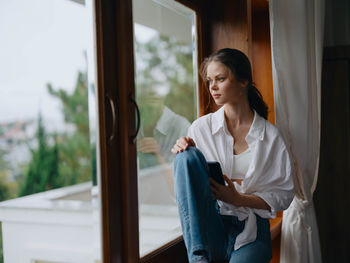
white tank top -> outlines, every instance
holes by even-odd
[[[237,179],[241,180],[245,178],[245,175],[247,172],[252,159],[252,149],[248,148],[247,150],[237,155],[234,155],[233,162],[232,175],[232,179]]]

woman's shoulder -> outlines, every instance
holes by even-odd
[[[279,129],[276,125],[271,123],[270,121],[266,120],[265,121],[265,125],[266,133],[267,133],[274,136],[280,136],[281,134],[280,130]]]
[[[272,123],[261,116],[256,112],[255,113],[255,118],[253,122],[253,129],[258,130],[261,132],[262,132],[269,137],[274,136],[272,137],[279,136],[281,134],[278,128],[273,124]]]
[[[286,147],[285,140],[283,134],[279,128],[274,124],[267,120],[265,120],[265,136],[271,140],[279,143],[280,146]]]
[[[212,115],[214,113],[209,113],[207,114],[202,116],[198,118],[193,122],[191,126],[194,128],[199,128],[210,127]]]
[[[210,135],[211,133],[211,119],[212,113],[210,113],[200,117],[193,122],[189,128],[188,133],[189,136],[193,138],[196,137],[200,138],[207,137],[209,133]]]

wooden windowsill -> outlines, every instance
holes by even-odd
[[[270,221],[270,226],[271,240],[273,240],[280,234],[282,225],[282,218],[281,216],[277,216],[276,218],[268,220]]]

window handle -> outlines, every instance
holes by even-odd
[[[108,138],[108,143],[111,144],[115,137],[116,125],[116,117],[115,104],[113,100],[108,93],[106,96],[106,98],[108,101],[109,102],[112,114],[112,130],[111,134]]]
[[[130,142],[131,144],[135,144],[136,142],[136,138],[138,134],[140,127],[140,123],[141,121],[140,116],[140,112],[138,106],[131,93],[130,92],[129,99],[131,102],[135,107],[137,115],[137,119],[136,132],[133,136],[130,136]]]

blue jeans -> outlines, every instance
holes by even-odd
[[[227,260],[231,263],[237,262],[241,263],[248,262],[258,263],[259,262],[269,262],[272,256],[270,232],[270,227],[268,219],[263,219],[257,215],[257,237],[255,241],[244,246],[237,250],[233,250],[236,237],[244,229],[245,221],[239,221],[237,217],[231,216],[220,215],[217,203],[213,198],[211,194],[207,163],[202,153],[196,147],[190,147],[189,149],[176,155],[174,162],[175,194],[179,211],[183,236],[187,250],[188,258],[190,263],[205,259],[209,261]]]

